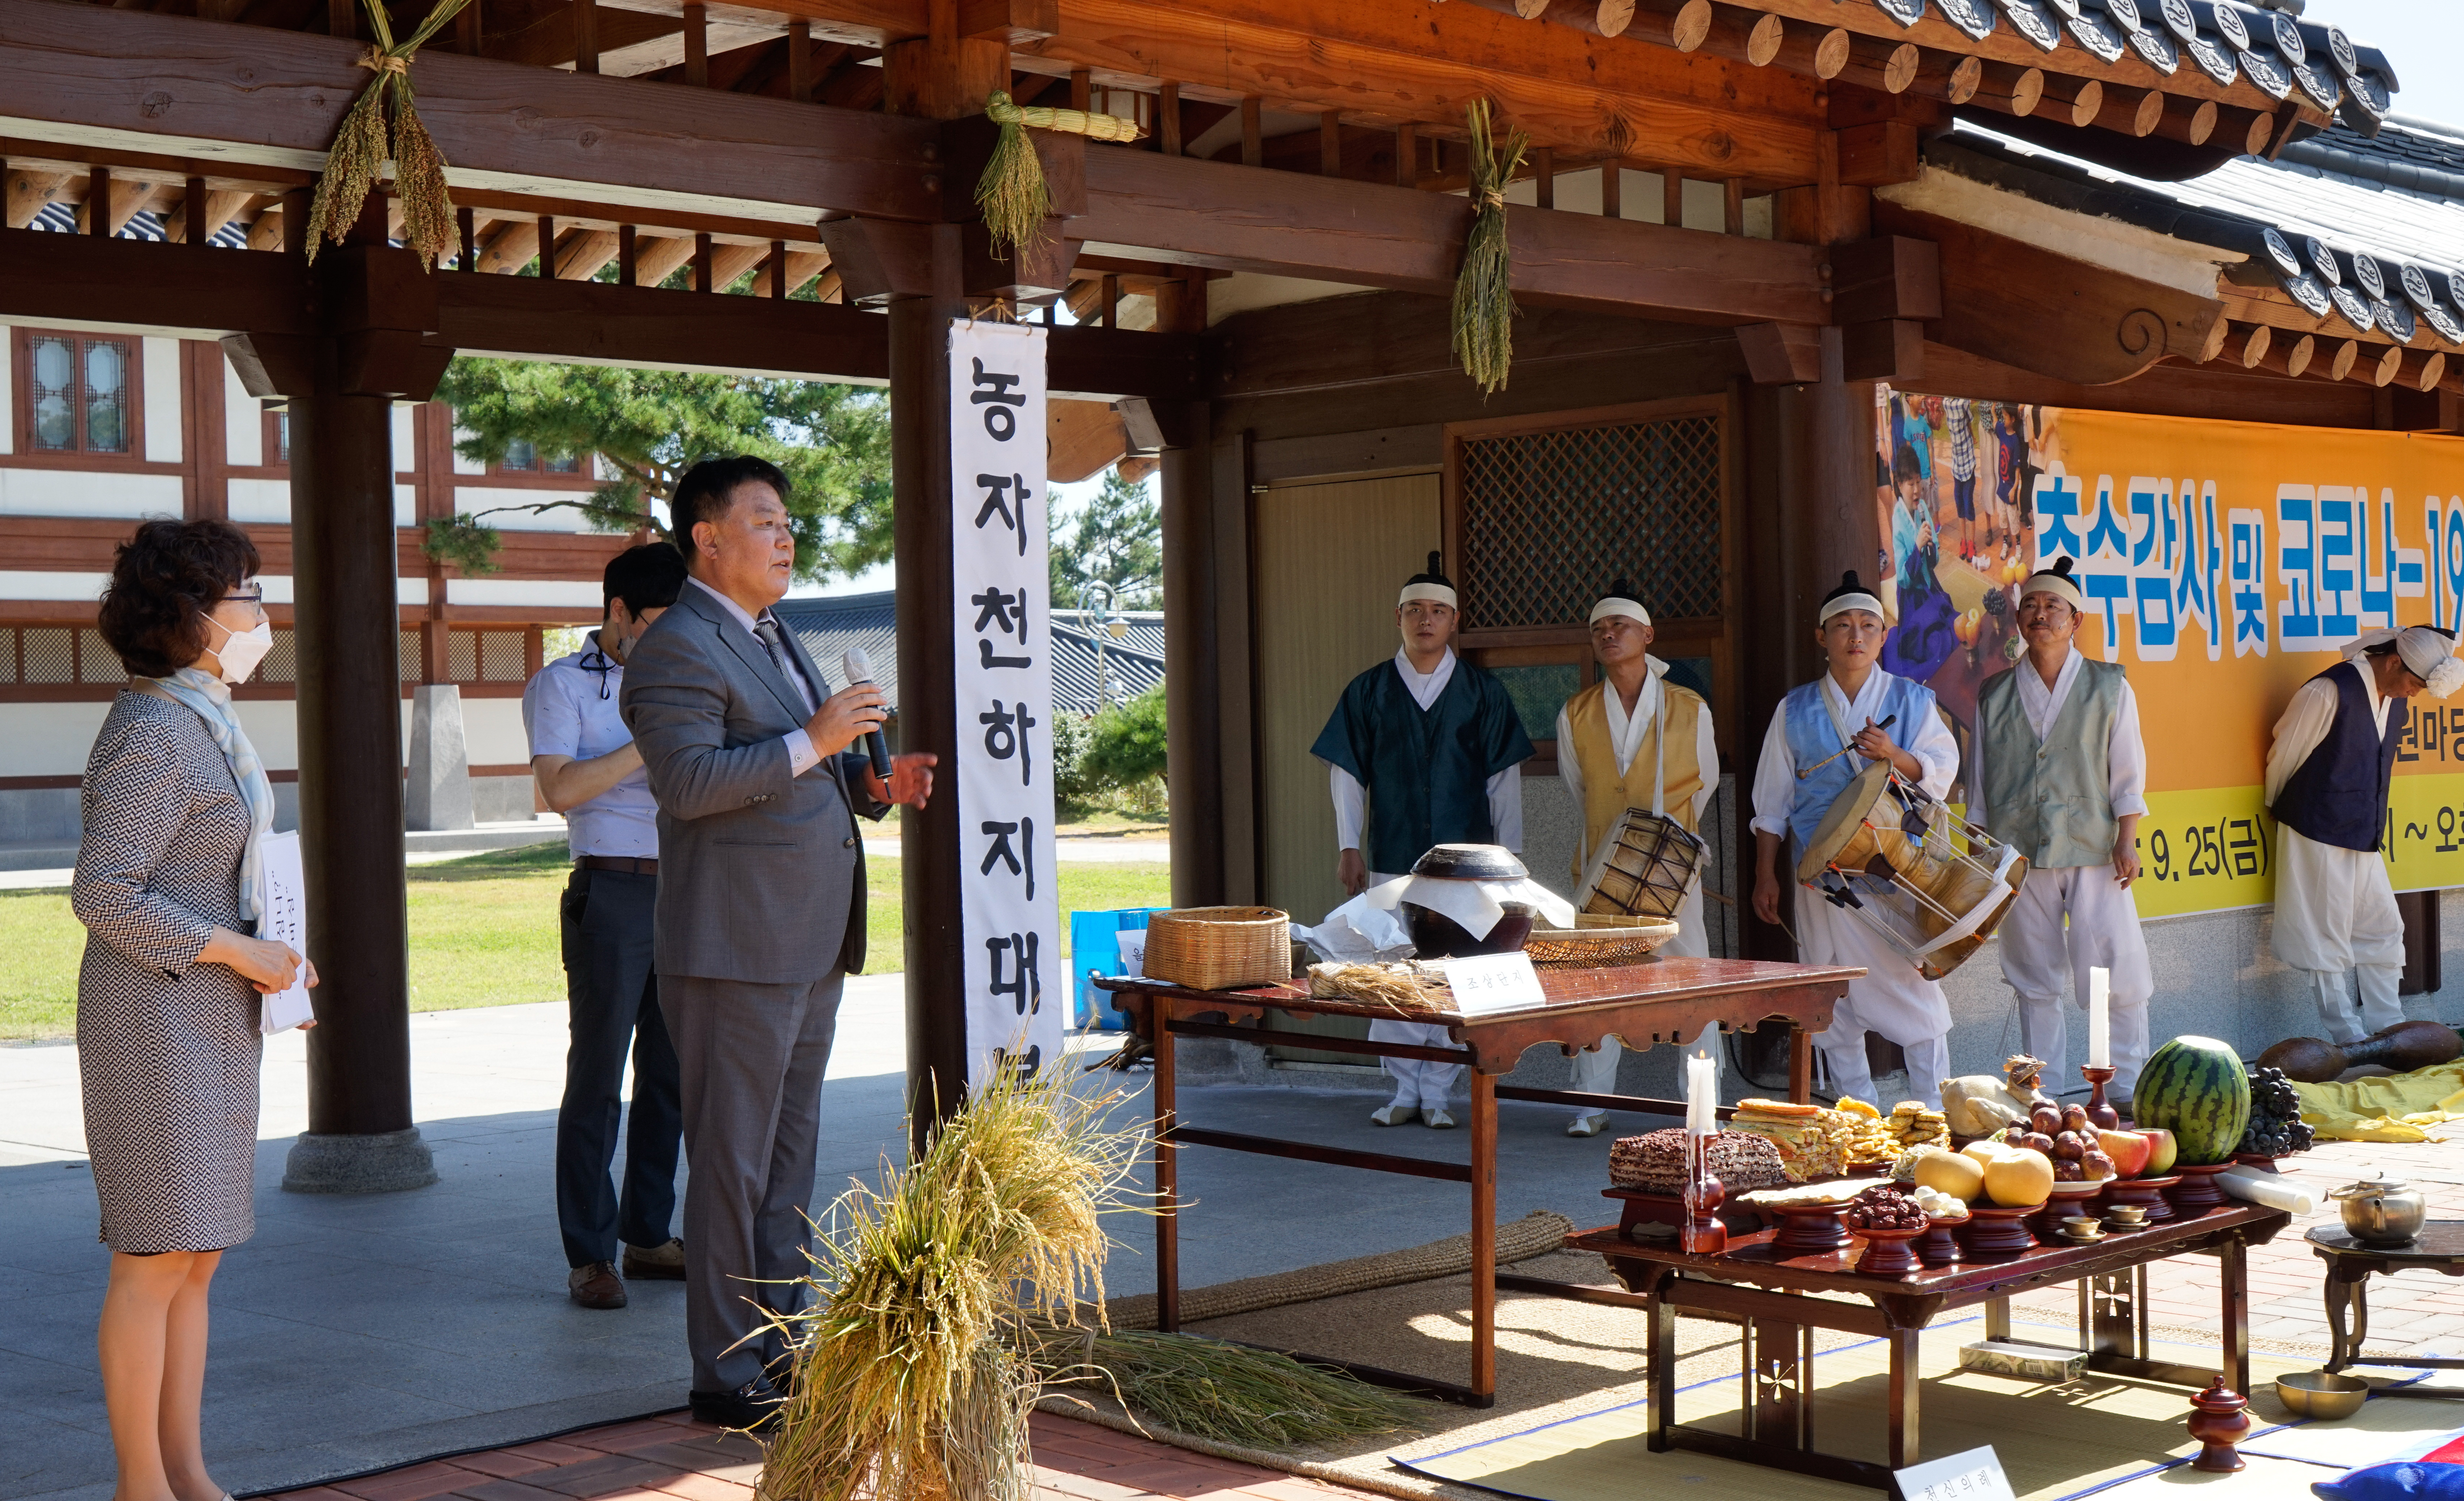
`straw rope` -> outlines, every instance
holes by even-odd
[[[1467,1272],[1471,1265],[1470,1238],[1467,1233],[1419,1247],[1182,1291],[1179,1316],[1185,1325],[1292,1304]],[[1534,1210],[1524,1218],[1496,1227],[1496,1264],[1502,1266],[1557,1250],[1575,1227],[1570,1219],[1553,1211]],[[1106,1320],[1115,1329],[1143,1330],[1155,1327],[1155,1299],[1152,1293],[1110,1299],[1105,1306]]]
[[[445,177],[445,161],[418,116],[408,69],[411,56],[467,4],[469,0],[442,0],[414,32],[397,42],[384,6],[377,0],[362,0],[378,38],[355,62],[376,75],[352,103],[340,126],[311,205],[305,252],[311,264],[325,241],[341,244],[360,214],[387,159],[393,163],[396,193],[404,208],[403,243],[414,253],[426,272],[451,244],[454,211]]]
[[[1051,210],[1048,189],[1039,157],[1023,132],[1029,128],[1079,135],[1102,142],[1133,142],[1143,133],[1135,121],[1073,109],[1017,105],[1005,91],[996,90],[989,95],[984,114],[1000,127],[996,144],[976,189],[976,200],[990,233],[994,257],[1005,259],[1009,249],[1039,239]]]
[[[1505,191],[1523,163],[1529,136],[1519,129],[1511,134],[1501,153],[1491,141],[1491,109],[1486,99],[1478,99],[1466,108],[1471,171],[1470,197],[1475,212],[1454,295],[1452,309],[1453,348],[1465,372],[1479,385],[1485,396],[1506,387],[1511,355],[1511,319],[1514,315]]]

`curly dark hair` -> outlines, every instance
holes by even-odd
[[[110,583],[101,599],[98,623],[100,634],[131,674],[161,678],[194,661],[208,647],[207,616],[231,590],[261,571],[261,559],[255,546],[239,527],[224,519],[191,520],[156,519],[143,522],[116,552]]]

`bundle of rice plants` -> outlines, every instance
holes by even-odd
[[[1475,211],[1452,302],[1453,348],[1464,371],[1479,385],[1485,396],[1507,386],[1511,356],[1511,271],[1505,192],[1521,166],[1529,143],[1527,132],[1514,131],[1502,152],[1492,144],[1489,101],[1480,98],[1466,108],[1471,174],[1470,196]]]
[[[1026,127],[1080,135],[1103,142],[1134,142],[1142,132],[1135,121],[1073,109],[1018,105],[1005,91],[994,90],[988,97],[985,114],[999,126],[995,146],[976,188],[976,200],[990,233],[994,257],[1005,259],[1008,249],[1039,238],[1052,208],[1041,162],[1024,132]]]
[[[312,264],[325,240],[340,244],[353,226],[389,154],[394,164],[395,190],[404,203],[404,243],[414,252],[424,271],[433,264],[451,242],[454,213],[445,176],[445,160],[418,116],[408,65],[414,54],[461,10],[468,0],[441,0],[414,31],[397,42],[383,0],[362,0],[378,39],[356,62],[377,75],[352,103],[339,129],[312,199],[305,254]],[[393,127],[389,153],[386,128],[389,112]]]
[[[1083,1294],[1100,1308],[1107,1238],[1098,1219],[1107,1209],[1130,1207],[1127,1186],[1146,1137],[1142,1122],[1116,1129],[1109,1117],[1125,1093],[1073,1094],[1064,1070],[1029,1080],[1011,1058],[973,1089],[961,1109],[935,1130],[922,1155],[903,1171],[885,1166],[879,1188],[857,1183],[836,1201],[809,1278],[816,1298],[803,1312],[774,1317],[793,1355],[785,1402],[769,1439],[761,1492],[781,1501],[1023,1501],[1030,1490],[1025,1416],[1039,1393],[1039,1376],[1000,1335],[1030,1314],[1048,1324],[1074,1323]]]
[[[1419,1429],[1419,1405],[1409,1398],[1281,1354],[1192,1335],[1146,1331],[1049,1331],[1034,1343],[1032,1356],[1048,1386],[1076,1381],[1110,1390],[1127,1406],[1173,1430],[1221,1443],[1267,1448]]]

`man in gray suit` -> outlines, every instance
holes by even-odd
[[[683,475],[671,507],[672,534],[690,576],[675,605],[638,640],[628,659],[620,702],[655,796],[662,868],[654,917],[660,1004],[681,1066],[681,1111],[689,1171],[683,1228],[694,1416],[733,1427],[763,1423],[780,1398],[766,1371],[780,1350],[759,1311],[790,1312],[803,1259],[816,1162],[819,1099],[845,977],[863,964],[866,923],[864,859],[854,815],[879,820],[893,803],[924,806],[935,756],[899,755],[885,785],[857,743],[884,720],[884,698],[869,683],[835,692],[769,609],[790,585],[794,557],[783,474],[757,457],[700,462]]]

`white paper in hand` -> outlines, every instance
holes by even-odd
[[[297,954],[306,951],[304,876],[299,837],[295,831],[265,834],[261,850],[262,891],[261,913],[255,935],[259,938],[285,943]],[[260,1031],[270,1034],[290,1029],[314,1019],[304,962],[288,990],[260,996]]]

